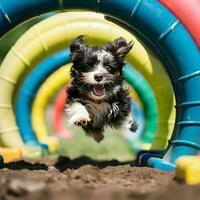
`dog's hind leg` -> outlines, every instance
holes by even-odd
[[[100,142],[102,141],[104,137],[103,132],[104,134],[104,128],[93,128],[89,126],[85,126],[87,127],[83,127],[84,130],[88,136],[93,137],[95,141],[99,143]]]
[[[75,103],[72,103],[68,105],[67,106],[65,110],[67,114],[68,120],[70,124],[80,126],[86,126],[91,120],[88,112],[84,105],[82,105],[82,104],[78,102],[73,102]]]
[[[122,133],[123,132],[125,132],[129,130],[133,132],[135,132],[137,130],[138,126],[138,125],[135,120],[132,114],[132,112],[130,112],[123,122],[121,126]]]
[[[95,141],[99,143],[100,142],[102,141],[104,137],[103,132],[104,131],[100,131],[100,132],[93,133],[92,136],[95,140]]]

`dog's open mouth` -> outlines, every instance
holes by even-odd
[[[93,85],[93,91],[94,95],[99,96],[99,97],[104,95],[105,94],[105,90],[104,85],[97,84],[99,85]]]

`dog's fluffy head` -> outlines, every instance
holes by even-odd
[[[133,45],[131,41],[128,43],[125,39],[121,37],[111,42],[106,43],[103,47],[97,46],[90,46],[85,42],[83,34],[74,40],[70,46],[71,54],[71,61],[73,64],[72,68],[71,73],[72,78],[76,81],[81,91],[85,93],[89,96],[96,99],[103,99],[107,97],[114,92],[121,86],[123,81],[122,70],[124,63],[125,56],[129,53]]]

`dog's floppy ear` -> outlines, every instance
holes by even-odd
[[[79,35],[81,36],[76,37],[72,43],[71,43],[70,47],[71,55],[70,54],[71,58],[71,62],[74,62],[82,56],[83,56],[84,51],[87,46],[87,45],[84,40],[84,35]]]
[[[133,43],[132,41],[128,42],[122,37],[120,37],[118,38],[112,42],[110,42],[106,43],[105,48],[108,52],[109,51],[120,58],[120,59],[124,60],[125,57],[129,52],[132,48],[133,47]]]

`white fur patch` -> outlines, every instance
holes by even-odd
[[[114,87],[113,92],[113,93],[117,93],[121,88],[121,87],[122,86],[118,85]]]
[[[103,66],[104,57],[105,58],[107,58],[112,56],[110,53],[104,50],[100,50],[102,51],[98,51],[97,56],[97,60],[99,61],[99,65]]]
[[[116,117],[119,111],[119,107],[118,107],[117,103],[113,103],[112,106],[112,108],[108,116],[109,118],[113,115],[115,117]]]
[[[85,107],[85,105],[84,107],[81,103],[75,102],[77,103],[73,103],[69,105],[67,105],[67,108],[65,110],[67,114],[68,120],[68,122],[72,125],[76,124],[78,121],[85,120],[87,122],[91,121],[90,116],[89,118],[89,114]]]
[[[131,127],[132,123],[134,123],[134,121],[133,116],[131,111],[123,123],[121,127],[122,133],[124,133],[128,132]]]
[[[94,78],[95,75],[100,74],[104,75],[105,74],[110,74],[105,68],[103,64],[104,58],[106,57],[113,56],[110,53],[105,51],[106,50],[100,50],[102,51],[98,51],[97,55],[97,59],[99,62],[97,66],[95,66],[94,71],[88,72],[83,73],[83,78],[85,82],[92,84],[98,84],[98,83]],[[104,84],[107,82],[107,81],[105,77],[103,77],[103,80],[99,83]]]

